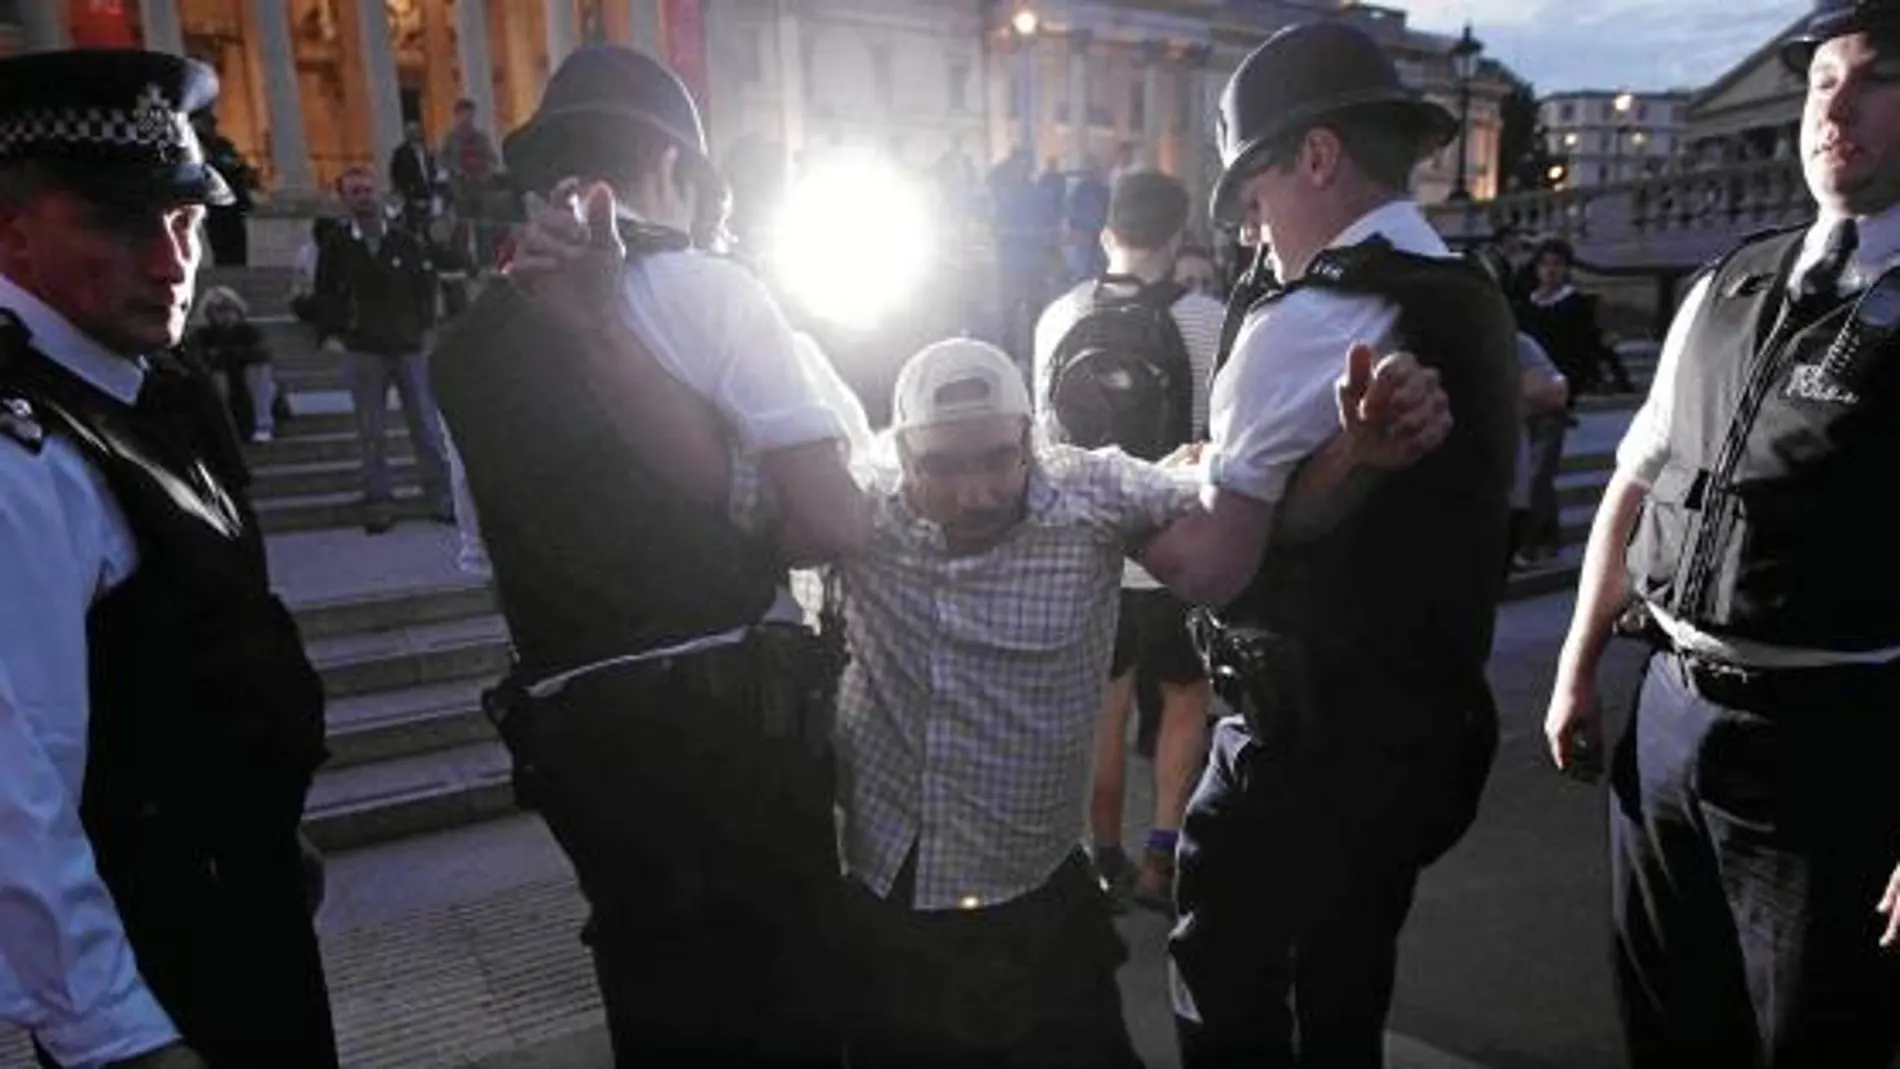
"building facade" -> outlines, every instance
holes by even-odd
[[[1796,21],[1696,94],[1688,105],[1685,135],[1688,162],[1696,169],[1793,158],[1798,145],[1800,123],[1806,90],[1802,78],[1789,71],[1779,60],[1780,47],[1802,23]]]
[[[1683,135],[1691,94],[1686,91],[1643,93],[1602,90],[1589,90],[1549,95],[1539,102],[1539,124],[1545,133],[1547,152],[1566,168],[1557,188],[1581,188],[1614,184],[1661,173],[1674,166],[1683,147]]]
[[[1019,145],[1067,170],[1138,163],[1181,175],[1202,203],[1219,165],[1211,131],[1219,91],[1244,54],[1281,26],[1319,18],[1351,19],[1384,43],[1408,81],[1456,112],[1462,97],[1449,56],[1453,38],[1413,30],[1401,11],[1338,0],[982,0],[0,0],[0,52],[85,45],[146,47],[193,55],[216,67],[226,87],[217,107],[221,128],[258,168],[267,190],[292,197],[325,188],[347,165],[381,165],[412,120],[439,142],[456,99],[475,100],[480,124],[499,134],[529,115],[550,70],[583,41],[630,43],[656,52],[682,73],[702,101],[717,156],[765,143],[792,161],[837,147],[867,144],[923,170],[954,161],[977,175]],[[1480,200],[1498,189],[1499,103],[1509,88],[1502,69],[1487,63],[1468,87],[1465,185]],[[1415,189],[1426,202],[1445,198],[1458,177],[1456,145],[1420,166]]]

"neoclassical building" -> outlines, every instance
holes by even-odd
[[[456,99],[473,98],[484,127],[507,131],[530,113],[550,69],[579,43],[595,40],[637,44],[667,58],[699,93],[720,155],[751,139],[779,147],[791,159],[832,146],[867,143],[920,167],[959,152],[978,170],[1019,144],[1064,167],[1113,166],[1125,156],[1177,173],[1202,193],[1213,174],[1212,114],[1220,87],[1243,55],[1281,25],[1318,18],[1347,18],[1369,29],[1388,49],[1409,81],[1457,111],[1460,94],[1450,57],[1453,38],[1416,31],[1399,10],[1332,0],[908,0],[0,0],[0,51],[84,45],[146,47],[192,54],[216,67],[224,81],[219,122],[279,198],[319,190],[345,166],[385,160],[407,121],[420,121],[433,143],[443,135]],[[1508,88],[1501,68],[1487,62],[1470,85],[1466,183],[1480,200],[1496,190],[1499,103]],[[1422,166],[1416,180],[1421,200],[1443,199],[1455,181],[1456,149],[1450,148]]]

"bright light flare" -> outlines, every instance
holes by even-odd
[[[870,328],[899,308],[922,284],[934,257],[936,239],[927,195],[920,188],[883,158],[860,154],[822,164],[795,184],[777,227],[776,264],[783,284],[812,314],[853,330]]]
[[[1039,17],[1033,9],[1024,8],[1017,11],[1012,19],[1012,27],[1020,36],[1027,37],[1035,35],[1039,27]]]

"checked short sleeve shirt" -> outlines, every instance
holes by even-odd
[[[845,867],[880,896],[888,893],[913,846],[917,850],[916,910],[974,908],[1002,903],[1039,887],[1077,845],[1088,782],[1094,727],[1112,652],[1123,556],[1143,539],[1192,507],[1197,493],[1193,470],[1171,473],[1116,452],[1044,447],[1031,474],[1026,519],[998,545],[978,555],[951,556],[939,529],[910,510],[892,473],[881,473],[872,497],[875,518],[872,550],[844,570],[844,610],[853,659],[841,685],[838,731]]]

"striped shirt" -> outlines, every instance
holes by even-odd
[[[853,658],[841,684],[837,734],[846,870],[876,893],[886,896],[912,848],[917,854],[915,909],[975,908],[1007,901],[1040,887],[1079,842],[1099,696],[1110,665],[1123,557],[1129,547],[1192,507],[1197,493],[1191,468],[1174,474],[1112,450],[1092,452],[1054,445],[1039,449],[1028,492],[1026,519],[999,544],[981,555],[952,556],[939,528],[912,511],[888,468],[871,492],[874,528],[871,550],[843,569],[844,615]]]

